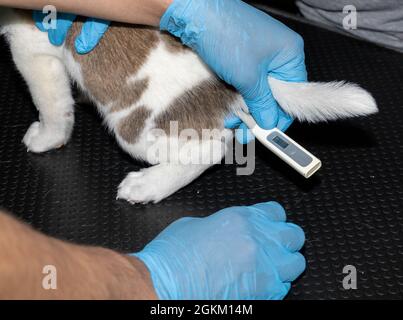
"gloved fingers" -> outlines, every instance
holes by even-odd
[[[288,254],[287,257],[286,262],[278,269],[279,275],[282,281],[285,282],[292,282],[295,280],[305,271],[306,267],[306,262],[305,258],[301,253],[297,252],[296,253]]]
[[[272,221],[277,222],[285,222],[286,220],[286,213],[284,209],[279,203],[272,201],[271,202],[259,203],[254,205],[250,207],[252,210],[258,211],[263,213],[265,217],[266,217]]]
[[[262,262],[267,264],[268,268],[271,264],[275,270],[276,270],[280,280],[283,282],[291,282],[297,278],[306,268],[306,263],[305,259],[299,252],[291,253],[276,241],[267,237],[260,245],[262,249],[262,255],[260,258]]]
[[[277,127],[279,118],[278,110],[279,108],[277,102],[273,100],[268,101],[265,108],[259,109],[254,109],[254,106],[250,111],[251,114],[259,126],[264,129],[270,130],[276,127]]]
[[[225,128],[230,129],[235,129],[239,127],[242,123],[242,121],[235,115],[231,113],[231,114],[226,117],[224,121],[224,124]]]
[[[279,119],[277,127],[280,130],[284,132],[290,127],[293,122],[293,118],[291,116],[284,112],[282,108],[280,108],[279,111]]]
[[[282,286],[283,290],[278,292],[278,294],[271,300],[282,300],[286,297],[289,292],[291,288],[291,284],[289,283],[282,283]]]
[[[279,80],[293,82],[307,82],[307,72],[305,64],[305,57],[302,48],[301,53],[295,56],[295,58],[286,64],[282,66],[279,70],[269,72],[269,76],[273,77]],[[284,132],[290,127],[293,122],[293,118],[288,114],[279,106],[279,120],[277,126],[278,129]]]
[[[236,116],[234,114],[230,114],[225,120],[224,125],[227,129],[234,129],[236,128],[235,132],[235,136],[238,142],[242,144],[246,144],[250,142],[255,138],[248,127]]]
[[[61,13],[57,15],[56,28],[57,29],[49,29],[48,32],[49,40],[53,45],[57,46],[61,46],[64,42],[66,38],[67,34],[73,23],[76,17],[76,15],[67,13]]]
[[[84,54],[88,53],[94,49],[97,45],[107,30],[109,26],[110,22],[105,20],[93,18],[88,18],[84,24],[80,34],[76,39],[75,44],[76,51],[80,54]]]
[[[288,293],[291,287],[290,283],[283,283],[276,277],[273,278],[264,279],[257,279],[258,282],[256,290],[259,294],[253,299],[266,300],[282,300]]]
[[[254,140],[255,137],[246,125],[247,124],[242,123],[239,127],[239,128],[235,130],[235,136],[238,142],[242,144],[247,144],[253,140]]]
[[[268,237],[272,239],[277,242],[289,251],[292,252],[296,252],[300,250],[303,246],[305,242],[305,234],[303,230],[298,226],[294,224],[290,223],[268,223],[262,223],[256,227],[263,233]]]
[[[302,47],[297,54],[293,55],[294,58],[285,63],[279,68],[275,70],[269,70],[269,76],[273,77],[279,80],[291,82],[306,82],[308,78],[306,66],[305,61],[305,55]]]
[[[49,30],[45,28],[44,24],[44,20],[46,16],[43,12],[38,10],[34,10],[32,16],[36,26],[39,30],[43,32],[47,32]]]
[[[284,112],[283,109],[279,108],[278,112],[279,116],[279,118],[277,126],[278,129],[284,132],[290,127],[294,120],[291,116]],[[238,117],[233,114],[232,114],[225,118],[224,124],[225,128],[229,129],[233,129],[238,128],[242,123],[242,122]],[[244,132],[237,137],[237,140],[241,143],[245,144],[249,140],[242,137],[246,134]]]
[[[287,223],[285,229],[282,233],[281,242],[283,246],[292,252],[296,252],[302,250],[300,249],[304,246],[305,240],[305,234],[302,228],[295,224],[291,223]]]
[[[271,129],[276,128],[279,120],[279,110],[280,108],[273,95],[269,86],[267,79],[267,74],[265,74],[261,80],[259,85],[260,89],[257,97],[251,99],[247,97],[244,97],[246,103],[248,107],[249,111],[255,120],[258,125],[264,129]]]
[[[262,242],[266,241],[266,239],[274,241],[290,252],[295,252],[300,250],[303,246],[305,242],[305,235],[303,230],[298,226],[294,224],[290,223],[284,223],[285,220],[281,221],[273,221],[267,220],[265,216],[261,215],[255,215],[250,218],[253,224],[256,231],[255,235],[257,239],[257,241]]]

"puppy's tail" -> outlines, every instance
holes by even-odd
[[[378,110],[376,102],[370,93],[355,84],[343,82],[332,82],[326,83],[314,82],[300,83],[286,82],[269,77],[269,83],[275,98],[282,108],[289,114],[300,121],[315,122],[367,115],[378,112]]]

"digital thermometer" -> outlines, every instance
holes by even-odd
[[[306,178],[310,177],[320,169],[322,165],[321,161],[293,140],[285,134],[276,128],[271,130],[266,130],[258,126],[252,116],[242,111],[238,113],[239,118],[246,124],[257,139],[266,147]]]

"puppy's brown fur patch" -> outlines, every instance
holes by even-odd
[[[133,83],[130,87],[130,94],[120,96],[118,100],[113,105],[110,111],[113,112],[117,112],[122,110],[128,107],[133,105],[140,100],[141,97],[148,87],[149,83],[149,79],[147,77],[146,79],[138,80]]]
[[[127,143],[134,144],[138,141],[142,132],[144,129],[146,124],[146,120],[151,116],[151,111],[144,106],[141,106],[132,111],[130,115],[120,121],[118,129],[119,134]]]
[[[166,111],[156,117],[155,122],[155,126],[169,134],[171,121],[177,121],[179,126],[179,130],[190,129],[194,129],[200,133],[205,129],[223,129],[223,118],[230,113],[230,107],[236,98],[236,90],[215,79],[205,81],[193,89],[185,92],[183,95],[176,99]]]
[[[133,90],[133,86],[127,83],[128,78],[136,73],[143,64],[148,56],[150,51],[156,46],[159,40],[158,33],[155,29],[138,26],[134,27],[124,24],[112,24],[95,49],[90,53],[85,55],[81,55],[76,52],[74,48],[75,40],[81,31],[83,24],[82,20],[74,23],[70,31],[66,40],[66,46],[72,53],[74,58],[81,66],[85,86],[91,95],[104,105],[112,104],[112,110],[116,111],[129,106],[136,102],[141,96],[142,91],[147,87],[141,82],[138,87]],[[126,106],[122,105],[125,103],[129,104]]]

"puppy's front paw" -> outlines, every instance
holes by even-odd
[[[127,177],[123,180],[118,189],[117,199],[123,199],[128,201],[133,204],[136,203],[140,203],[145,204],[151,202],[157,203],[170,194],[166,194],[161,187],[161,180],[164,177],[160,177],[157,180],[156,177],[153,173],[153,168],[149,168],[138,172],[133,172],[129,173]]]
[[[43,126],[41,122],[33,122],[30,127],[26,133],[23,139],[23,143],[27,146],[29,152],[40,153],[59,148],[66,144],[70,137],[72,131],[73,123],[65,124],[59,127],[55,127],[51,129]]]

